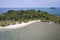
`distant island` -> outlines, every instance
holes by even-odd
[[[13,10],[9,10],[6,12],[1,14],[0,17],[0,26],[4,26],[12,24],[15,24],[17,21],[19,23],[32,21],[35,20],[42,20],[42,22],[45,22],[52,21],[52,22],[60,24],[60,15],[59,17],[53,14],[48,14],[48,12],[43,11],[39,10],[35,10],[31,9],[32,10],[21,10],[17,11]]]
[[[57,9],[55,7],[51,7],[50,9]]]

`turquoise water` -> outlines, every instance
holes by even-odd
[[[60,25],[52,24],[51,24],[47,23],[49,24],[45,23],[36,22],[36,23],[31,24],[23,28],[15,29],[10,30],[8,29],[0,29],[0,40],[60,40]]]
[[[60,8],[53,9],[47,8],[0,8],[0,14],[5,12],[9,10],[28,10],[32,9],[39,10],[46,11],[51,14],[56,14],[54,15],[60,16]]]

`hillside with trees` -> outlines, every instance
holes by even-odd
[[[13,22],[14,21],[16,22],[16,21],[19,21],[21,23],[21,22],[28,22],[28,21],[32,21],[33,20],[51,21],[55,23],[59,23],[60,24],[60,16],[57,16],[52,14],[48,14],[48,12],[40,11],[40,10],[19,10],[19,11],[16,11],[16,10],[9,10],[7,12],[3,13],[0,15],[0,25],[2,23],[2,26],[5,21],[5,24],[7,24],[7,22],[6,21],[8,21],[8,22]],[[3,23],[2,22],[3,22]]]

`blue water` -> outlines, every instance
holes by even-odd
[[[8,11],[9,10],[28,10],[33,9],[37,10],[46,11],[50,14],[54,14],[58,16],[60,16],[60,8],[53,9],[47,8],[0,8],[0,14]]]

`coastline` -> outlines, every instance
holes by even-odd
[[[18,23],[17,23],[13,25],[9,25],[4,27],[2,26],[0,26],[0,29],[10,29],[21,28],[26,26],[32,23],[42,21],[40,20],[33,20],[35,21],[30,21],[26,23],[24,23],[24,22],[20,24]]]

